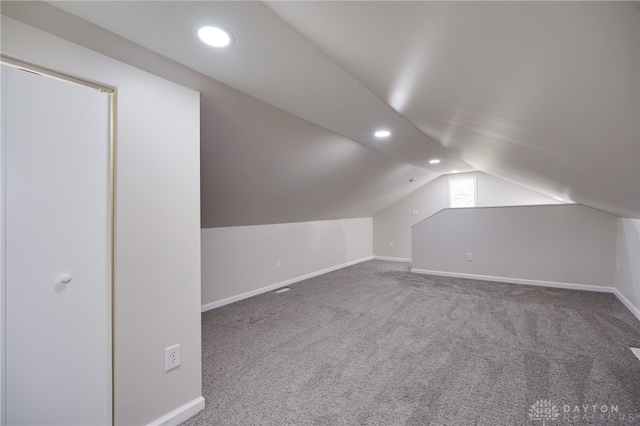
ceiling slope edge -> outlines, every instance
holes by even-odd
[[[266,112],[267,118],[274,115],[308,131],[320,133],[322,137],[335,146],[352,153],[353,158],[364,158],[359,161],[365,165],[353,170],[353,175],[336,173],[335,179],[345,178],[351,191],[333,204],[319,197],[327,206],[322,210],[300,212],[295,204],[309,204],[298,195],[288,196],[287,203],[280,210],[276,208],[263,215],[247,215],[246,212],[257,211],[248,190],[239,186],[231,162],[217,175],[208,174],[208,181],[225,182],[226,188],[207,183],[207,169],[217,169],[207,166],[206,150],[218,144],[208,144],[210,128],[205,125],[202,130],[203,158],[204,163],[202,189],[203,195],[202,228],[215,227],[239,226],[345,218],[368,217],[396,202],[440,175],[397,160],[393,157],[352,140],[334,134],[328,130],[289,113],[136,44],[94,24],[42,2],[22,2],[15,4],[3,2],[1,11],[4,16],[128,64],[202,93],[204,104],[207,94],[222,95],[232,103],[245,105]],[[223,212],[215,211],[211,204],[226,205]],[[356,173],[364,169],[372,169],[361,176]],[[408,183],[413,176],[419,180],[415,183]],[[259,141],[263,136],[251,137]],[[351,168],[342,166],[342,170]]]
[[[56,2],[36,1],[3,1],[0,12],[6,16],[92,50],[106,55],[138,68],[197,91],[202,91],[207,84],[219,84],[243,93],[267,104],[319,126],[335,134],[348,138],[403,162],[419,167],[439,175],[447,172],[451,169],[458,169],[462,171],[470,171],[475,170],[456,156],[447,148],[423,133],[394,110],[398,121],[404,121],[403,126],[411,127],[415,132],[438,146],[438,150],[427,153],[417,145],[397,136],[399,149],[382,144],[373,137],[373,132],[365,137],[354,138],[347,132],[342,132],[329,124],[288,109],[201,72],[99,25],[51,4]],[[428,160],[435,157],[449,160],[443,165],[429,165]],[[361,86],[382,104],[387,105]],[[400,154],[399,150],[405,150],[409,155]],[[362,85],[354,79],[357,84]]]
[[[441,174],[454,169],[468,171],[472,168],[447,148],[421,131],[370,91],[261,2],[51,2],[50,3],[66,11],[96,24],[123,37],[263,101],[336,133],[388,154],[401,161]],[[212,19],[225,22],[225,28],[234,34],[235,44],[225,53],[213,52],[194,38],[194,29]],[[379,128],[390,130],[392,135],[384,140],[376,139],[372,133]],[[154,25],[142,28],[139,23],[148,20],[151,15]],[[442,161],[438,164],[429,163],[434,157]]]

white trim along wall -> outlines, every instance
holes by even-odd
[[[416,273],[558,288],[613,293],[640,321],[640,221],[636,219],[622,219],[582,205],[533,206],[480,208],[470,209],[447,209],[414,226],[412,230],[413,252],[412,272]]]
[[[278,282],[257,289],[202,305],[201,311],[204,312],[210,310],[261,294],[266,292],[273,291],[286,286],[308,279],[318,276],[373,259],[372,255],[355,260],[347,262],[303,275],[283,281]]]
[[[575,205],[553,205],[447,209],[412,227],[413,265],[415,269],[494,277],[508,277],[523,280],[588,285],[596,287],[613,287],[616,238],[616,217],[585,206]]]
[[[202,311],[206,311],[364,261],[371,259],[412,263],[411,258],[372,255],[367,246],[372,241],[367,218],[336,221],[326,221],[224,228],[202,229],[203,275]],[[633,274],[633,267],[637,268],[637,241],[635,247],[633,237],[639,237],[628,229],[630,225],[637,224],[638,220],[618,219],[619,231],[624,223],[624,241],[618,235],[618,250],[619,264],[615,289],[611,284],[612,280],[599,285],[572,280],[561,280],[526,278],[517,275],[507,276],[501,271],[492,274],[420,268],[414,265],[412,272],[416,273],[437,275],[558,288],[614,293],[629,310],[640,320],[640,311],[635,303],[630,300],[640,288],[637,282],[638,273]],[[596,217],[602,216],[609,225],[616,220],[612,216],[584,206],[566,205],[565,209],[591,212]],[[612,246],[604,249],[605,273],[612,273],[612,263],[606,266],[606,261],[613,262],[612,237],[596,240]],[[254,264],[252,269],[242,268],[243,264]],[[280,268],[274,263],[281,256]],[[323,234],[327,238],[317,238]],[[345,253],[340,253],[341,245]],[[595,225],[587,221],[590,227]]]
[[[416,269],[412,268],[411,272],[419,274],[453,277],[486,281],[526,285],[530,285],[553,288],[570,289],[574,290],[610,293],[614,294],[629,311],[640,321],[640,310],[629,301],[617,288],[579,284],[556,282],[533,280],[491,276],[459,273]]]
[[[572,283],[559,282],[530,279],[525,279],[496,276],[451,272],[428,270],[412,268],[411,272],[419,274],[461,278],[485,281],[518,284],[554,288],[588,291],[613,293],[614,289],[611,287]]]
[[[367,218],[320,221],[202,229],[202,310],[208,310],[309,278],[360,262],[372,259],[372,218]]]

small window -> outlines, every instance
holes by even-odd
[[[471,207],[475,207],[477,195],[476,188],[476,179],[475,175],[470,177],[458,177],[449,179],[449,208]]]

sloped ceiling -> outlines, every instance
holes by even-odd
[[[619,215],[638,217],[640,213],[640,14],[636,4],[629,2],[346,2],[308,3],[269,2],[269,7],[339,64],[379,98],[384,100],[419,129],[451,150],[453,154],[480,170],[540,191],[585,204]]]
[[[187,67],[173,80],[202,91],[202,213],[204,227],[369,216],[430,180],[453,169],[466,171],[474,168],[550,195],[572,200],[624,217],[640,217],[640,13],[633,2],[270,2],[79,2],[50,3]],[[216,50],[199,43],[195,34],[201,25],[219,25],[233,32],[235,43],[229,50]],[[46,26],[55,18],[70,19],[40,6],[10,6],[8,15],[27,22],[28,9],[48,10]],[[63,36],[82,45],[90,32],[97,35],[101,29],[77,24],[77,34],[66,23]],[[377,140],[371,135],[377,128],[388,128],[394,134],[385,141]],[[133,65],[164,75],[155,62]],[[417,185],[406,182],[411,176],[420,176]],[[441,158],[439,165],[428,164],[430,158]]]

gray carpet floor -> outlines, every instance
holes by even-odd
[[[370,261],[291,285],[292,290],[283,294],[267,293],[203,313],[203,392],[207,408],[183,424],[190,425],[540,425],[569,424],[640,424],[640,363],[628,346],[640,347],[640,322],[611,294],[558,289],[411,274],[408,264],[380,261]],[[532,405],[543,398],[557,407],[549,412],[530,412]]]

